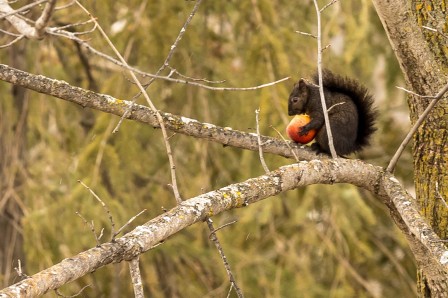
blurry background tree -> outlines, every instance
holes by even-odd
[[[144,208],[149,209],[143,218],[136,219],[135,226],[174,206],[166,154],[160,132],[134,122],[123,122],[118,133],[111,134],[118,121],[117,117],[86,109],[58,100],[47,100],[45,95],[23,91],[5,83],[0,83],[1,170],[0,191],[0,282],[6,286],[18,280],[13,270],[20,258],[26,274],[34,273],[95,244],[90,231],[76,215],[76,211],[95,221],[95,226],[110,229],[108,220],[101,207],[76,180],[82,179],[107,203],[118,223],[123,223]],[[320,186],[316,185],[280,195],[279,200],[266,200],[245,210],[234,210],[213,218],[217,226],[238,219],[236,223],[218,233],[238,281],[248,297],[374,297],[415,296],[415,264],[405,241],[387,215],[387,209],[367,193],[349,185]],[[170,64],[181,73],[193,77],[227,81],[222,85],[236,87],[254,86],[286,76],[307,77],[315,70],[316,40],[297,34],[295,30],[315,32],[316,19],[312,0],[294,4],[285,0],[253,0],[248,1],[204,1],[177,49]],[[371,88],[380,111],[379,128],[372,146],[359,157],[374,164],[385,166],[397,147],[409,124],[403,92],[393,87],[404,84],[396,59],[371,2],[366,0],[347,0],[334,5],[323,14],[323,40],[332,45],[324,53],[324,64],[336,72],[358,78]],[[283,132],[288,121],[286,101],[293,84],[291,80],[283,84],[248,92],[220,92],[157,80],[147,89],[157,109],[244,131],[255,131],[255,108],[261,107],[261,134],[278,136],[271,126]],[[98,20],[129,64],[154,74],[160,67],[195,2],[174,0],[130,1],[97,1],[84,3]],[[205,225],[194,225],[140,258],[145,292],[156,297],[222,297],[227,295],[229,284],[218,254],[208,238],[209,232]],[[1,61],[17,68],[59,79],[81,87],[129,100],[137,93],[122,70],[110,63],[93,55],[71,40],[52,36],[39,40],[22,40],[0,52]],[[182,197],[186,198],[264,173],[258,154],[189,138],[175,134],[171,139]],[[88,284],[93,285],[82,293],[90,297],[116,297],[133,295],[127,265],[119,263],[109,266],[65,286],[63,293],[75,293]],[[75,6],[54,12],[52,23],[59,26],[86,20],[85,14]],[[413,193],[411,155],[408,151],[401,159],[396,174]],[[98,50],[112,54],[104,39],[96,31],[81,37]],[[271,170],[290,161],[267,154],[266,160]],[[93,28],[91,23],[70,29],[81,32]],[[10,24],[0,18],[0,29],[11,30]],[[0,43],[7,44],[13,38],[2,33]],[[40,15],[39,7],[29,11],[27,17]],[[19,2],[12,4],[17,9],[25,4]]]

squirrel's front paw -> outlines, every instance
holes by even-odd
[[[299,136],[304,136],[308,134],[308,133],[311,129],[311,128],[304,126],[304,128],[303,126],[299,132],[298,131]]]

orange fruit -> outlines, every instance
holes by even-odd
[[[307,134],[303,135],[300,135],[299,132],[301,131],[302,127],[309,123],[312,119],[306,114],[301,114],[299,115],[295,115],[294,117],[288,125],[286,129],[287,135],[288,133],[289,138],[296,142],[303,144],[306,144],[313,140],[317,132],[316,130],[310,130]]]

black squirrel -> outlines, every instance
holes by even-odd
[[[365,146],[369,144],[369,138],[376,129],[374,126],[377,112],[373,107],[373,99],[366,88],[355,80],[335,74],[330,71],[325,69],[322,74],[325,98],[333,139],[333,143],[337,154],[341,156],[349,154],[360,150]],[[299,134],[303,135],[313,129],[317,130],[317,134],[315,138],[316,143],[313,144],[314,149],[327,153],[330,153],[327,134],[318,86],[319,82],[317,72],[313,78],[313,84],[301,78],[294,86],[288,100],[288,115],[295,115],[305,113],[309,115],[311,119],[310,123],[304,126]]]

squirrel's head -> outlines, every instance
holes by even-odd
[[[294,86],[294,87],[289,97],[288,102],[288,113],[290,116],[299,114],[307,112],[305,110],[306,107],[309,95],[309,86],[307,82],[303,79],[300,79]]]

